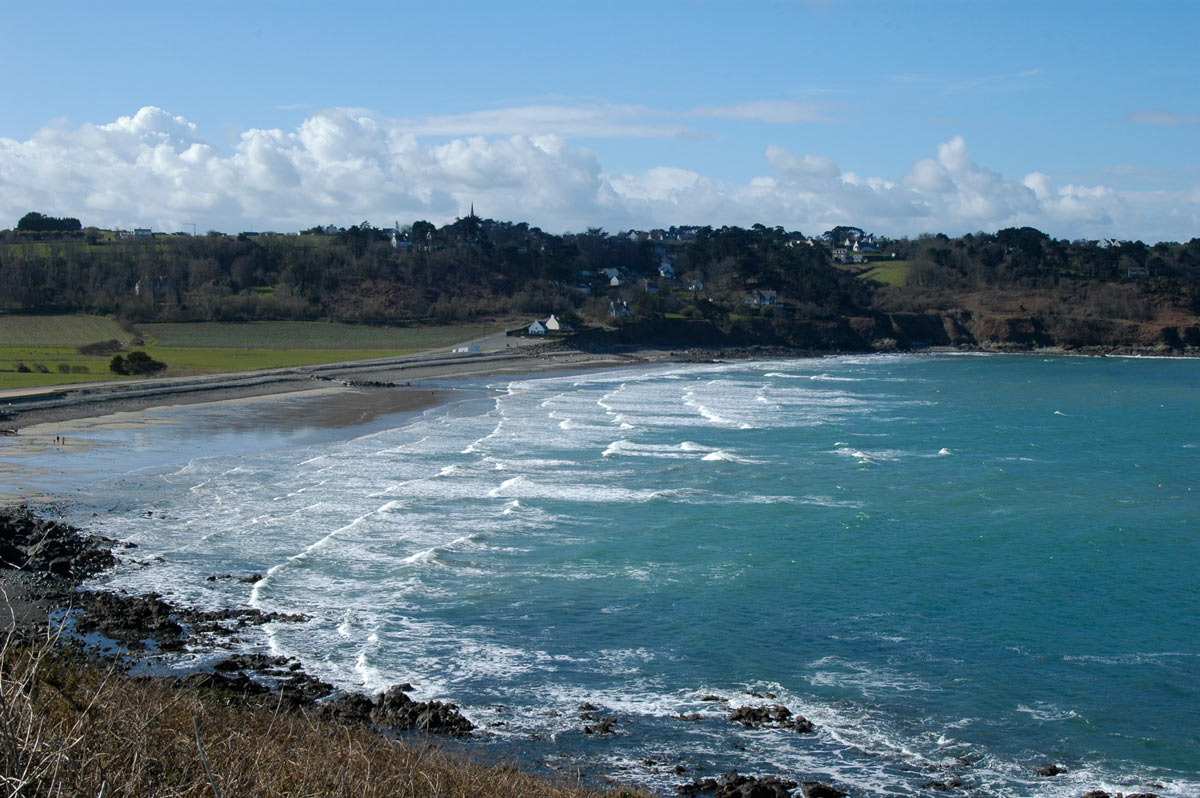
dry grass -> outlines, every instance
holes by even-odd
[[[15,796],[83,796],[319,796],[432,798],[522,796],[533,798],[581,798],[602,794],[530,776],[506,766],[483,766],[448,755],[431,745],[414,745],[385,738],[367,728],[346,726],[302,712],[287,711],[270,699],[257,706],[226,694],[180,687],[162,679],[135,679],[103,664],[88,663],[64,652],[51,634],[38,641],[7,640],[0,658],[0,794]]]

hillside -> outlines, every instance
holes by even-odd
[[[992,348],[1131,349],[1188,353],[1200,346],[1200,238],[1185,244],[1056,240],[1030,227],[951,238],[941,235],[891,240],[841,226],[814,238],[779,228],[687,227],[609,234],[600,229],[556,236],[522,223],[503,222],[471,216],[440,228],[420,220],[402,229],[383,230],[364,223],[348,229],[292,235],[258,233],[124,237],[107,230],[0,232],[0,311],[11,313],[83,313],[109,317],[130,325],[224,321],[299,320],[385,325],[447,324],[502,316],[537,317],[552,313],[583,330],[586,344],[783,345],[818,350],[889,350],[931,345]]]

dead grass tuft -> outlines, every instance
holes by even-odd
[[[530,776],[511,767],[480,765],[446,753],[431,745],[415,745],[386,738],[367,728],[348,726],[304,712],[286,711],[270,696],[257,705],[227,694],[182,687],[168,680],[129,677],[109,664],[85,661],[63,650],[52,633],[36,640],[7,638],[0,656],[0,794],[12,796],[279,796],[319,796],[433,798],[524,796],[531,798],[583,798],[601,793]]]

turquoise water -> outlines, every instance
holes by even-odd
[[[1073,797],[1095,788],[1183,796],[1200,788],[1200,361],[960,356],[874,356],[656,367],[496,382],[468,398],[346,440],[224,442],[201,457],[162,455],[151,468],[90,484],[76,511],[104,510],[99,532],[136,541],[143,561],[107,578],[109,586],[160,591],[195,604],[308,613],[313,621],[265,629],[259,645],[301,659],[311,672],[348,688],[373,690],[408,680],[416,696],[455,700],[481,729],[476,746],[670,793],[674,784],[728,770],[834,781],[855,795],[922,795],[928,781],[960,779],[969,795]],[[815,722],[817,734],[745,729],[726,720],[732,706],[780,703]],[[619,720],[613,737],[583,735],[577,707],[586,700]],[[228,572],[266,574],[254,586],[203,577]],[[1070,770],[1049,780],[1032,771],[1052,761]]]

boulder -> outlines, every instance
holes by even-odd
[[[796,782],[781,780],[771,776],[763,777],[744,776],[734,772],[721,775],[715,793],[716,798],[790,798],[791,790],[796,787]]]
[[[801,784],[802,793],[804,798],[844,798],[846,793],[830,785],[821,782],[811,781],[806,781]]]
[[[399,686],[394,686],[377,695],[374,702],[375,708],[371,718],[378,724],[397,730],[418,730],[425,733],[435,733],[466,737],[476,726],[459,713],[455,705],[438,701],[420,702],[412,700]]]
[[[784,705],[774,705],[748,706],[735,708],[728,717],[730,721],[742,724],[747,727],[792,729],[800,733],[813,733],[815,729],[814,725],[808,719],[801,715],[795,715]]]

